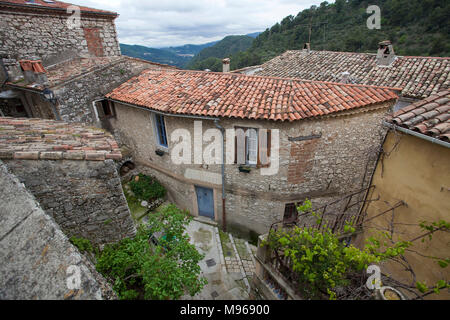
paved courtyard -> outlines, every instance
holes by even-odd
[[[204,258],[200,263],[202,274],[209,282],[200,293],[193,297],[187,295],[181,298],[184,300],[239,300],[248,299],[249,281],[255,267],[248,251],[241,261],[237,251],[245,252],[246,246],[244,240],[234,239],[228,234],[219,232],[217,226],[197,220],[193,220],[188,226],[186,230],[190,237],[191,241],[201,253],[205,254]],[[224,236],[228,237],[228,241],[224,245],[221,240]],[[233,260],[227,259],[233,257]]]

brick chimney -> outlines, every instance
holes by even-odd
[[[223,73],[227,73],[230,72],[230,58],[226,58],[222,60],[223,66]]]
[[[379,45],[376,58],[378,67],[379,66],[388,66],[392,64],[396,57],[394,51],[393,46],[389,40],[386,40],[381,42],[380,41]]]
[[[303,52],[310,53],[310,43],[305,43],[303,47]]]

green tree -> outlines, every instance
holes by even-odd
[[[192,219],[186,211],[182,211],[174,205],[168,205],[156,213],[149,216],[148,225],[139,226],[136,237],[132,239],[125,239],[116,244],[108,245],[98,254],[96,268],[113,283],[113,287],[120,299],[156,299],[161,300],[178,299],[186,293],[192,296],[201,291],[207,280],[199,276],[201,272],[199,263],[203,257],[189,241],[185,228]],[[152,235],[157,241],[156,245],[149,239]]]

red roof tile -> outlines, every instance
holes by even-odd
[[[290,50],[259,66],[252,67],[256,75],[266,76],[289,77],[311,80],[340,82],[344,72],[348,72],[352,81],[359,84],[394,87],[401,88],[403,97],[424,98],[439,91],[450,88],[450,58],[397,56],[390,67],[376,65],[376,54],[346,52],[314,51],[307,52],[295,50]],[[244,70],[234,72],[245,72]]]
[[[340,111],[358,108],[397,99],[395,89],[370,86],[308,81],[295,79],[252,76],[237,74],[179,70],[146,70],[139,75],[131,79],[105,96],[110,99],[173,114],[185,114],[201,116],[246,118],[253,119],[267,119],[285,121],[290,121],[335,113]]]
[[[18,7],[38,9],[45,9],[57,11],[62,11],[66,12],[68,7],[74,5],[79,7],[82,12],[88,13],[108,15],[117,16],[117,13],[114,12],[97,9],[81,6],[74,4],[58,1],[47,2],[42,0],[34,0],[34,3],[28,0],[0,0],[0,5],[8,5]]]
[[[109,134],[98,128],[89,127],[85,124],[67,123],[60,121],[38,119],[20,118],[0,117],[0,159],[61,160],[61,159],[76,160],[100,160],[111,159],[120,160],[122,156],[117,144],[113,137]]]
[[[401,109],[392,115],[388,120],[390,123],[440,139],[447,142],[450,142],[450,90],[445,90],[409,106],[408,106]]]

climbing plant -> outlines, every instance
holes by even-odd
[[[268,246],[280,261],[288,261],[289,266],[283,265],[281,269],[288,267],[289,278],[296,284],[296,288],[303,297],[311,299],[319,299],[326,296],[331,299],[337,299],[337,289],[352,285],[352,277],[361,277],[369,265],[378,263],[403,256],[406,250],[410,248],[415,240],[425,237],[431,237],[434,232],[444,230],[449,230],[449,224],[444,221],[433,223],[422,222],[421,227],[428,233],[411,241],[393,241],[390,232],[381,231],[377,234],[366,239],[364,247],[360,249],[341,240],[356,231],[351,220],[346,222],[343,233],[334,233],[326,225],[321,214],[317,213],[312,210],[311,202],[307,201],[297,208],[300,213],[310,212],[318,224],[324,223],[324,228],[308,227],[302,228],[295,226],[290,228],[278,230],[272,229],[262,244]],[[429,289],[424,282],[415,281],[416,288],[424,294],[439,293],[442,289],[450,287],[449,283],[445,280],[441,280]],[[444,268],[448,266],[449,259],[436,259],[440,266]],[[281,271],[286,273],[286,269]]]
[[[172,204],[163,208],[155,214],[150,215],[148,224],[139,226],[136,237],[132,239],[125,239],[116,244],[107,245],[97,257],[97,269],[113,283],[113,287],[120,299],[143,299],[160,300],[177,299],[186,294],[193,296],[202,290],[207,280],[200,276],[201,271],[199,263],[203,257],[190,242],[184,230],[191,220],[186,211],[182,211]]]

